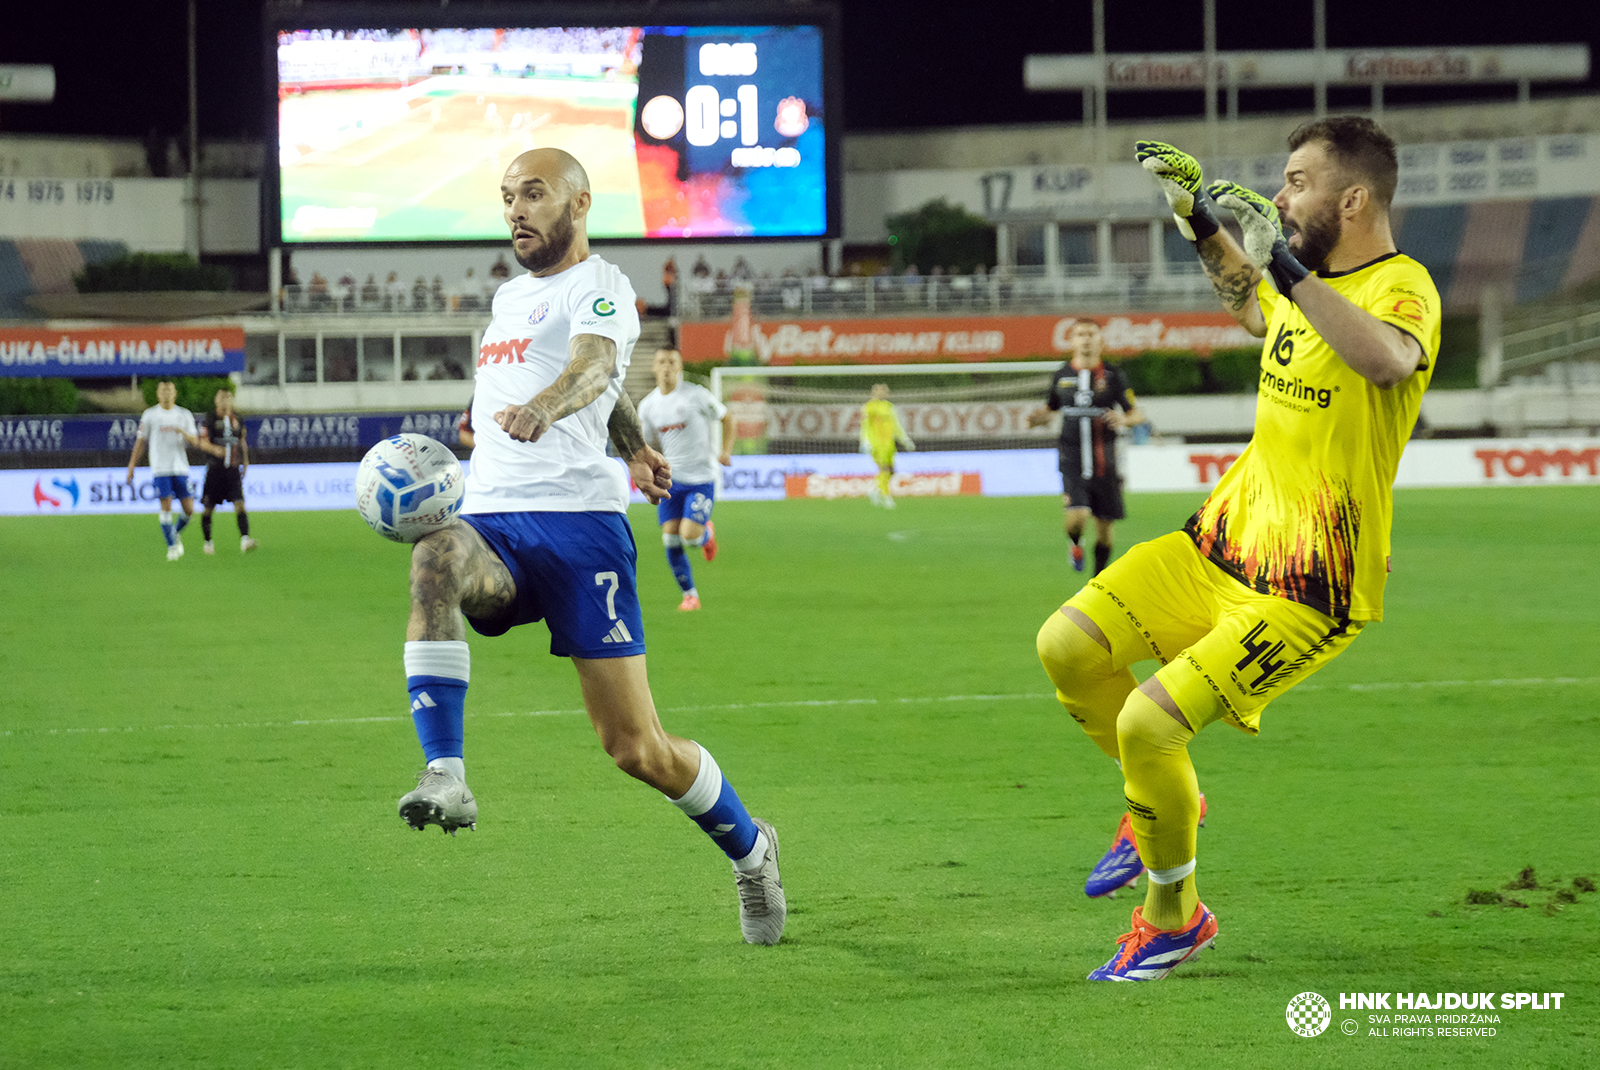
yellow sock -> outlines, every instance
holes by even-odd
[[[1162,884],[1149,879],[1142,915],[1147,923],[1161,929],[1180,929],[1186,926],[1192,917],[1199,902],[1194,873],[1170,883]]]
[[[1150,879],[1143,915],[1146,922],[1160,929],[1181,929],[1189,920],[1198,902],[1193,873],[1200,808],[1197,779],[1186,749],[1194,734],[1139,690],[1131,691],[1117,719],[1117,733],[1132,829]]]
[[[893,472],[881,469],[876,477],[878,490],[881,494],[888,495],[890,491],[890,480]]]
[[[1120,756],[1117,738],[1117,720],[1128,695],[1136,687],[1136,680],[1129,668],[1115,669],[1109,652],[1061,612],[1057,611],[1042,625],[1037,638],[1037,650],[1045,670],[1056,687],[1056,697],[1101,750],[1114,759]]]

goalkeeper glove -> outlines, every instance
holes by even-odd
[[[1202,188],[1202,169],[1195,158],[1171,145],[1155,141],[1136,141],[1135,156],[1140,165],[1156,178],[1171,208],[1179,231],[1190,241],[1199,242],[1214,235],[1219,229],[1219,224],[1211,204]]]
[[[1292,287],[1310,274],[1309,270],[1292,255],[1280,225],[1279,213],[1271,202],[1253,190],[1231,181],[1215,181],[1206,190],[1217,203],[1231,211],[1242,227],[1245,255],[1257,269],[1270,275],[1279,293],[1287,297]]]

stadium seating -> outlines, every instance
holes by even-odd
[[[57,240],[51,239],[0,240],[0,319],[41,319],[43,315],[28,306],[26,299],[34,294],[75,293],[73,276],[87,265],[127,254],[127,248],[122,242]]]
[[[1600,274],[1600,197],[1569,197],[1532,200],[1501,200],[1462,204],[1419,206],[1396,209],[1396,235],[1399,248],[1423,262],[1433,275],[1448,310],[1475,308],[1484,285],[1514,283],[1514,299],[1518,304],[1582,284]]]

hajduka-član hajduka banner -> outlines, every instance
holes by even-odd
[[[975,362],[1066,354],[1070,349],[1070,332],[1077,315],[1027,315],[852,319],[826,318],[740,322],[683,323],[680,328],[680,346],[686,361],[724,360],[736,348],[747,348],[762,365]],[[1107,353],[1118,357],[1153,350],[1189,350],[1204,354],[1220,349],[1257,347],[1261,344],[1224,312],[1212,313],[1121,313],[1109,315],[1083,315],[1103,325]]]
[[[0,377],[96,378],[223,375],[244,370],[244,328],[237,326],[188,327],[139,325],[135,326],[103,326],[69,330],[26,327],[0,329]]]

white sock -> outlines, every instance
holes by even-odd
[[[749,872],[759,868],[764,861],[764,857],[768,847],[768,840],[758,827],[757,836],[751,851],[748,855],[743,858],[733,861],[733,867],[739,872]]]
[[[446,771],[465,783],[464,759],[460,757],[441,757],[428,761],[428,768]]]

